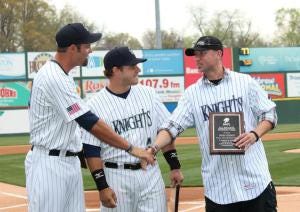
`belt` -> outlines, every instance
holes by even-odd
[[[105,162],[104,165],[105,163],[105,167],[110,168],[118,169],[119,168],[134,170],[136,170],[141,169],[141,165],[140,163],[132,164],[121,164],[110,162]]]
[[[62,150],[52,149],[50,150],[49,151],[49,156],[59,156],[61,151]],[[64,156],[68,157],[71,156],[78,156],[79,154],[79,152],[75,152],[67,151],[66,152]],[[34,146],[32,146],[31,149],[32,151],[34,148]]]

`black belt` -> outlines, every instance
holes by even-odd
[[[60,151],[62,150],[52,149],[50,150],[49,151],[49,156],[58,156],[60,155]],[[78,156],[79,154],[79,152],[75,152],[68,151],[67,150],[65,155],[66,157],[73,156]],[[32,151],[34,148],[34,146],[32,146],[31,149]]]
[[[121,168],[133,170],[136,170],[141,169],[141,165],[140,163],[132,164],[125,164],[127,163],[120,165],[116,163],[110,162],[105,162],[104,165],[105,163],[105,167],[110,168],[116,168],[114,169]]]

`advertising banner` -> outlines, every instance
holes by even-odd
[[[189,87],[191,84],[195,83],[198,79],[202,77],[203,73],[199,72],[196,64],[195,59],[193,56],[188,56],[184,55],[184,61],[185,79],[185,88]],[[232,69],[233,65],[232,64],[232,49],[230,48],[224,48],[223,51],[224,55],[223,56],[223,64],[225,68],[227,68]]]
[[[275,73],[277,74],[272,73],[269,74],[250,74],[261,86],[268,94],[272,99],[279,98],[285,98],[286,96],[285,92],[285,88],[284,81],[285,83],[285,78],[284,74]]]
[[[92,97],[95,93],[99,91],[107,85],[107,79],[86,79],[82,81],[83,97],[84,100],[87,100]]]
[[[31,79],[33,79],[36,74],[41,67],[49,60],[54,59],[55,52],[28,52],[27,55],[28,64],[27,65],[28,78]],[[80,77],[80,67],[78,66],[74,68],[69,72],[69,75],[75,77]]]
[[[143,57],[147,59],[147,60],[143,65],[143,75],[152,75],[150,76],[157,75],[183,75],[183,53],[182,49],[163,49],[161,50],[143,50]]]
[[[287,76],[287,89],[288,97],[300,97],[300,73],[288,73]]]
[[[30,96],[31,82],[0,82],[0,106],[28,106],[29,96]]]
[[[0,108],[0,134],[8,134],[25,133],[29,133],[29,122],[28,111],[27,109],[17,110],[1,110]]]
[[[300,71],[300,48],[294,47],[288,47],[284,48],[242,48],[240,51],[239,61],[240,65],[240,72],[250,73],[251,72],[283,72]]]
[[[152,87],[156,90],[157,93],[160,97],[162,102],[177,102],[183,93],[184,91],[184,78],[183,76],[179,76],[173,77],[167,76],[169,77],[140,77],[139,82],[140,84]]]
[[[25,53],[0,53],[0,80],[7,79],[25,79],[26,75],[26,70]]]

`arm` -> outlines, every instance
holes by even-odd
[[[180,161],[179,163],[177,152],[175,148],[174,142],[162,148],[162,151],[165,158],[170,167],[170,174],[171,186],[174,187],[181,184],[184,178],[182,173],[180,169],[181,167]]]
[[[148,163],[153,164],[154,160],[153,156],[144,150],[140,148],[132,146],[132,145],[114,131],[103,121],[96,116],[96,115],[89,111],[76,119],[76,122],[83,128],[87,131],[94,135],[97,138],[107,144],[117,148],[122,149],[126,151],[130,154],[139,158],[146,160]]]
[[[99,192],[99,197],[102,204],[106,207],[111,208],[115,208],[116,206],[117,200],[116,196],[114,192],[109,186],[106,181],[105,172],[104,174],[103,166],[103,162],[100,157],[100,148],[92,145],[84,144],[84,151],[88,166],[95,182],[98,190]]]
[[[234,141],[236,146],[238,146],[240,148],[246,149],[251,145],[260,140],[261,137],[265,134],[271,130],[276,126],[277,122],[277,115],[274,107],[271,110],[267,112],[262,114],[259,118],[260,121],[256,127],[256,128],[248,132],[244,133],[237,137]]]

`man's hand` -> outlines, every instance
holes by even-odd
[[[110,187],[106,188],[100,191],[99,192],[100,202],[101,200],[102,205],[108,208],[114,208],[116,207],[117,199],[117,198],[114,191],[110,188],[108,188]]]
[[[236,138],[235,138],[233,142],[236,144],[233,144],[241,149],[247,150],[250,146],[251,145],[255,143],[256,141],[256,137],[253,133],[247,132],[248,133],[244,133],[240,135]]]
[[[131,151],[129,153],[134,156],[140,158],[141,160],[145,160],[148,164],[154,165],[155,161],[155,156],[150,152],[144,149],[137,147],[133,147]]]
[[[171,186],[174,187],[177,185],[181,185],[182,181],[183,183],[184,178],[182,173],[180,169],[173,169],[172,171],[171,169],[170,176]]]

